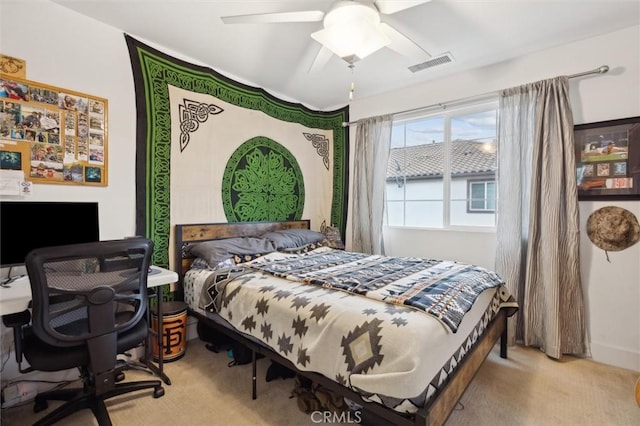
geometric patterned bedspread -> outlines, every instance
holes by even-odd
[[[240,264],[234,268],[215,270],[190,270],[185,276],[185,300],[196,299],[201,310],[219,315],[239,332],[254,337],[291,362],[300,370],[317,372],[359,393],[366,400],[377,402],[402,413],[413,413],[434,397],[466,353],[472,349],[492,319],[505,303],[513,301],[505,287],[489,288],[482,292],[464,316],[455,333],[442,326],[441,321],[417,309],[401,304],[393,304],[298,281],[287,280]],[[290,254],[273,253],[264,257],[273,260],[298,257]],[[187,295],[195,289],[201,289],[199,295]]]
[[[394,304],[403,304],[425,312],[438,319],[455,334],[464,315],[470,308],[480,293],[487,289],[504,285],[504,281],[494,272],[478,266],[449,261],[404,257],[391,257],[339,250],[324,247],[299,256],[273,261],[265,262],[262,258],[252,262],[250,267],[287,279],[339,290]]]

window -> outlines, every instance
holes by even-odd
[[[449,228],[454,227],[495,227],[496,187],[495,179],[497,170],[496,151],[497,101],[487,103],[446,110],[442,112],[395,119],[392,131],[391,149],[387,168],[386,205],[386,220],[388,226]]]
[[[469,197],[468,210],[470,212],[482,213],[489,212],[495,212],[496,198],[495,200],[496,192],[496,185],[494,180],[490,181],[477,181],[469,180],[468,199]]]

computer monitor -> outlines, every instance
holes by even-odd
[[[99,241],[98,202],[39,202],[17,201],[0,201],[0,267],[6,267],[24,265],[26,255],[33,249],[43,247]]]

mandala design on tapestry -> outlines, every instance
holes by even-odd
[[[244,142],[231,156],[225,168],[222,185],[222,197],[223,207],[228,222],[273,221],[300,220],[303,212],[305,191],[302,172],[294,156],[284,147],[278,143],[266,137],[259,136]]]
[[[180,151],[182,152],[187,146],[190,140],[190,134],[196,131],[199,127],[200,123],[204,123],[209,117],[209,115],[214,115],[219,114],[225,110],[215,105],[197,102],[187,99],[183,99],[183,104],[178,106],[179,110],[180,126]]]

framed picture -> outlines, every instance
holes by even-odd
[[[640,200],[640,117],[627,118],[579,125],[574,126],[578,199],[582,201],[593,200]]]

